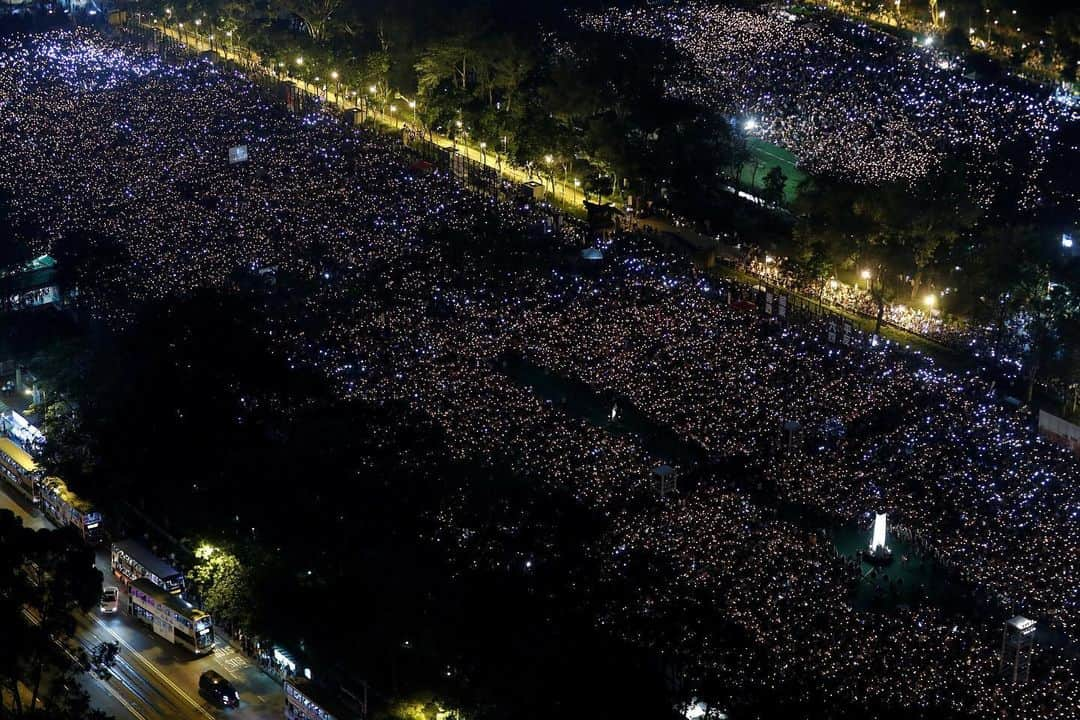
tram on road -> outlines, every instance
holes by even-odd
[[[145,579],[168,593],[179,594],[184,591],[185,581],[183,574],[155,555],[148,549],[137,541],[129,539],[115,542],[111,545],[111,567],[114,574],[120,581],[131,584],[140,579]]]
[[[11,440],[5,437],[0,437],[0,472],[6,480],[17,488],[29,499],[34,502],[38,502],[38,484],[43,474],[41,470],[31,456]]]
[[[128,611],[130,615],[151,626],[156,634],[175,644],[186,648],[196,655],[204,655],[213,651],[214,637],[212,617],[175,595],[167,592],[146,578],[139,578],[132,582],[128,591]]]
[[[60,478],[48,477],[38,483],[38,493],[44,514],[59,527],[70,525],[76,529],[87,544],[96,545],[101,539],[102,514],[96,511],[92,504],[72,493]]]

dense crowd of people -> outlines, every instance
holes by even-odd
[[[1056,101],[1049,90],[980,80],[966,74],[956,61],[936,51],[934,36],[922,37],[919,49],[910,47],[894,37],[860,24],[818,13],[795,16],[785,10],[741,8],[712,3],[692,2],[613,9],[581,18],[587,28],[667,40],[686,53],[700,73],[671,80],[670,91],[730,115],[743,128],[791,151],[809,171],[872,184],[895,181],[914,182],[938,171],[946,163],[959,157],[973,169],[979,187],[971,194],[981,202],[993,200],[1006,182],[1020,177],[1017,201],[1020,207],[1031,208],[1073,191],[1052,186],[1043,173],[1052,154],[1077,151],[1057,140],[1063,126],[1080,118],[1078,108]],[[1056,198],[1075,205],[1076,196]]]
[[[824,695],[838,701],[906,708],[944,708],[977,716],[1068,717],[1080,703],[1076,653],[1044,648],[1032,683],[1018,690],[998,679],[1000,623],[1019,611],[1071,639],[1080,629],[1080,466],[1067,452],[1044,442],[976,376],[951,374],[890,348],[830,341],[823,320],[764,316],[754,289],[700,276],[684,259],[632,233],[598,242],[604,259],[584,269],[578,251],[594,240],[574,225],[554,223],[543,206],[514,206],[467,192],[448,174],[414,170],[401,146],[319,114],[290,115],[244,78],[203,61],[167,63],[148,50],[79,29],[0,40],[0,129],[8,161],[0,167],[0,190],[10,195],[13,218],[41,226],[32,249],[80,260],[77,301],[89,314],[122,328],[143,304],[243,282],[263,286],[271,309],[260,328],[293,367],[319,370],[345,397],[406,404],[436,422],[455,456],[511,468],[519,477],[575,498],[607,518],[589,550],[606,568],[594,582],[625,588],[597,614],[605,626],[680,661],[687,677],[722,679],[734,704],[743,691]],[[873,511],[886,512],[931,551],[956,584],[972,588],[978,602],[961,614],[930,602],[872,612],[854,608],[850,591],[862,581],[857,565],[832,549],[827,528],[867,521]],[[506,371],[510,355],[588,387],[701,448],[701,456],[660,457],[639,437],[574,416]],[[652,471],[663,462],[700,481],[660,499]],[[462,552],[476,552],[460,527],[474,520],[445,514],[446,534]],[[249,161],[230,165],[228,149],[246,144]],[[733,633],[750,642],[749,655],[728,645]],[[656,579],[635,569],[656,558]],[[743,467],[730,478],[708,467]]]

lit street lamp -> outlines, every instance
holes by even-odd
[[[863,269],[860,274],[862,278],[866,283],[866,288],[868,292],[870,288],[870,281],[872,274],[869,269]]]

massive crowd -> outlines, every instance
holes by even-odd
[[[1033,682],[1019,691],[997,679],[997,651],[1003,619],[1020,611],[1072,639],[1080,628],[1080,465],[1064,451],[1045,443],[977,377],[947,373],[892,349],[830,342],[822,320],[764,317],[753,289],[701,277],[682,259],[633,234],[604,240],[601,264],[583,270],[574,260],[590,239],[572,225],[555,229],[545,208],[514,206],[467,192],[450,176],[413,170],[402,147],[319,114],[290,116],[244,78],[201,61],[166,63],[148,51],[80,29],[0,40],[0,131],[7,161],[0,168],[0,191],[10,194],[13,219],[40,225],[33,249],[79,262],[78,302],[88,313],[122,327],[143,303],[243,281],[264,282],[276,299],[261,328],[294,367],[316,368],[346,397],[407,404],[442,427],[450,452],[473,461],[496,463],[551,491],[570,494],[606,518],[590,549],[606,571],[591,581],[623,589],[597,613],[601,623],[678,661],[688,679],[724,684],[730,704],[759,692],[906,708],[948,708],[976,716],[1069,717],[1080,704],[1076,654],[1043,648]],[[867,520],[870,511],[885,511],[925,546],[957,586],[970,587],[978,601],[961,614],[931,602],[874,612],[855,609],[849,599],[859,570],[832,550],[827,528]],[[510,354],[581,384],[700,446],[703,457],[658,457],[641,438],[572,415],[505,370]],[[665,461],[697,482],[664,499],[657,497],[651,471]],[[461,527],[476,520],[449,513],[442,519],[461,552],[475,552]],[[248,146],[249,162],[229,165],[229,147]],[[732,637],[745,638],[750,650],[732,648]],[[784,439],[784,423],[797,423],[798,432]],[[656,578],[638,569],[654,559]]]
[[[871,184],[894,181],[913,182],[960,158],[973,171],[977,188],[971,195],[986,203],[1007,188],[1021,207],[1029,208],[1056,200],[1075,207],[1075,188],[1055,187],[1044,172],[1053,153],[1077,154],[1076,146],[1058,141],[1063,127],[1080,119],[1079,109],[1054,100],[1050,90],[975,79],[953,59],[936,51],[934,37],[923,38],[918,49],[861,24],[816,13],[796,16],[784,10],[739,8],[713,3],[691,2],[609,10],[581,18],[587,28],[667,40],[686,53],[700,72],[670,80],[670,91],[727,114],[743,128],[791,151],[808,170]],[[1019,187],[1008,186],[1019,177]]]

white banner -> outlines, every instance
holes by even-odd
[[[1046,411],[1040,410],[1038,427],[1040,435],[1049,441],[1066,448],[1080,456],[1080,427]]]

